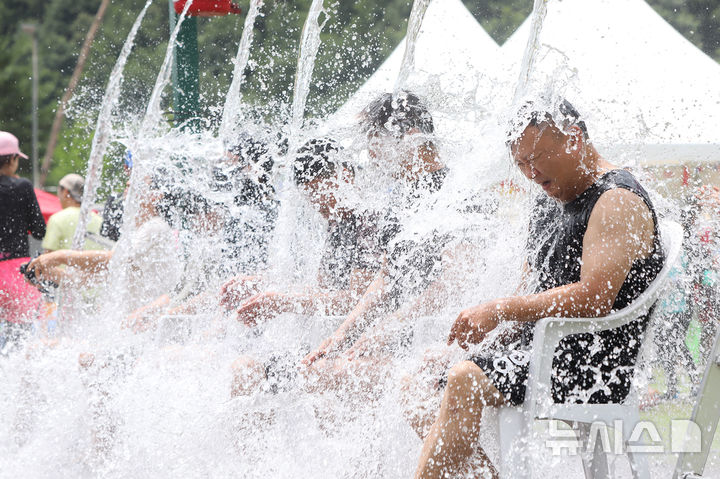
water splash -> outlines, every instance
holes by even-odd
[[[342,477],[405,477],[414,467],[421,442],[404,422],[394,389],[406,373],[412,374],[423,365],[427,346],[440,347],[458,310],[488,298],[507,296],[519,280],[525,227],[523,212],[510,189],[500,190],[496,184],[503,176],[502,166],[487,166],[494,150],[486,148],[469,149],[459,138],[466,131],[438,127],[438,145],[452,172],[441,198],[430,213],[424,208],[404,220],[408,235],[421,236],[434,229],[463,238],[456,251],[465,259],[445,276],[456,282],[435,303],[431,315],[415,322],[412,350],[392,365],[393,374],[380,398],[357,409],[358,393],[304,393],[299,387],[276,396],[256,395],[229,401],[230,365],[241,351],[268,362],[279,352],[316,346],[337,327],[336,318],[302,317],[289,314],[251,332],[240,325],[231,314],[221,317],[223,334],[208,324],[211,315],[222,315],[217,305],[208,306],[193,319],[192,334],[181,342],[164,337],[163,323],[155,333],[125,334],[117,324],[121,313],[77,315],[55,348],[37,349],[29,360],[23,352],[2,359],[0,401],[7,421],[0,422],[0,456],[8,475],[53,476],[60,470],[77,477],[123,476]],[[292,183],[276,184],[288,221],[276,223],[284,242],[279,249],[285,257],[276,256],[270,264],[289,282],[296,279],[304,285],[312,283],[317,267],[296,273],[294,260],[302,254],[316,259],[324,252],[324,221],[303,215],[309,208]],[[140,173],[155,165],[174,165],[181,155],[184,169],[205,173],[182,178],[196,191],[207,193],[208,150],[219,145],[212,131],[187,132],[158,128],[159,121],[139,133],[136,144],[142,147]],[[94,401],[107,390],[108,423],[117,429],[117,443],[102,470],[83,471],[83,455],[92,450],[88,401]],[[393,150],[387,162],[367,165],[357,178],[367,209],[387,209],[388,193],[377,184],[359,183],[362,175],[372,176],[368,170],[389,168],[397,152]],[[210,249],[218,240],[217,232],[180,230],[178,236],[187,237],[191,253],[203,252],[203,258],[232,261]],[[497,203],[497,214],[472,213],[471,219],[457,211],[470,192]],[[89,349],[100,351],[96,383],[84,384],[86,372],[78,371],[78,354]],[[358,149],[346,153],[352,161],[368,139],[351,127],[328,125],[337,141],[358,139]],[[578,477],[555,457],[533,463],[549,477]],[[303,122],[304,106],[296,118],[293,142],[312,132]],[[102,299],[112,303],[129,287],[119,279],[120,287],[108,289]],[[467,110],[460,106],[446,110],[450,119],[464,118]],[[319,231],[316,242],[297,233],[298,227]],[[271,127],[272,136],[288,133],[283,123]],[[309,67],[310,50],[301,51],[300,65]],[[294,149],[290,148],[281,174],[290,178],[288,164]],[[436,381],[442,372],[427,371],[428,385]],[[308,92],[312,71],[304,92],[296,88],[296,102]],[[464,351],[456,350],[453,363],[466,358]],[[138,176],[133,183],[139,194],[144,186]],[[22,432],[22,447],[11,439]],[[186,279],[188,287],[204,291]],[[232,81],[243,82],[242,73]],[[428,400],[426,408],[438,408]],[[505,151],[501,140],[497,149]]]
[[[291,112],[291,135],[294,135],[303,125],[307,99],[318,50],[321,42],[320,37],[320,33],[327,20],[327,14],[321,25],[319,21],[320,14],[324,12],[323,4],[323,0],[313,0],[305,23],[303,29],[294,88],[293,100]]]
[[[408,21],[405,50],[399,74],[395,84],[394,91],[395,94],[404,87],[410,74],[414,68],[415,62],[415,50],[417,37],[419,34],[423,19],[431,0],[415,0],[412,8],[410,17]]]
[[[109,143],[112,131],[111,118],[113,110],[117,104],[123,80],[123,72],[128,58],[133,48],[136,35],[148,9],[153,0],[148,0],[135,21],[126,39],[120,54],[112,70],[108,84],[102,101],[90,154],[79,220],[72,243],[72,249],[77,250],[82,249],[85,238],[85,233],[89,220],[91,208],[95,201],[103,166],[103,159]]]
[[[154,86],[138,136],[138,140],[143,138],[150,137],[154,134],[160,122],[162,113],[160,105],[163,91],[169,82],[171,76],[173,55],[179,31],[187,15],[187,11],[194,1],[191,0],[186,3],[182,12],[178,19],[174,29],[171,34],[165,56]]]
[[[539,39],[542,29],[544,20],[547,13],[547,5],[550,0],[535,0],[533,9],[530,35],[523,56],[520,73],[513,97],[513,104],[516,104],[526,92],[533,70],[535,62],[539,49]]]
[[[275,238],[272,245],[270,254],[275,276],[279,278],[288,270],[298,271],[297,259],[293,254],[298,238],[297,232],[302,209],[298,206],[303,203],[297,190],[292,183],[292,170],[290,166],[301,143],[301,131],[303,127],[306,105],[317,55],[321,42],[320,33],[328,19],[326,11],[323,23],[319,22],[320,16],[324,11],[323,0],[313,0],[303,28],[294,86],[293,99],[287,134],[287,153],[280,163],[280,168],[277,174],[277,187],[280,206],[277,222]]]
[[[235,67],[233,73],[233,79],[229,88],[226,100],[224,105],[222,118],[219,130],[220,137],[223,141],[227,141],[236,125],[241,121],[241,96],[240,88],[244,79],[244,72],[248,62],[254,34],[254,24],[256,19],[263,4],[263,0],[251,0],[247,16],[245,20],[244,27],[241,40],[235,60]]]
[[[169,82],[171,76],[173,55],[178,34],[193,0],[189,0],[185,5],[170,36],[165,56],[159,72],[139,130],[135,139],[130,144],[135,158],[146,159],[150,154],[148,150],[148,140],[156,134],[162,118],[161,100],[163,91]],[[131,223],[136,214],[136,199],[138,183],[142,178],[136,163],[134,165],[125,202],[125,215],[123,228],[127,230],[127,226]]]

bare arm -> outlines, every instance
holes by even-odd
[[[385,271],[381,271],[370,284],[360,300],[349,314],[346,319],[335,332],[322,343],[317,349],[306,356],[303,362],[308,365],[327,355],[341,350],[348,346],[351,338],[356,337],[360,332],[366,328],[369,323],[367,315],[375,309],[379,303],[385,291],[386,283]]]
[[[40,255],[29,263],[28,269],[35,270],[36,275],[40,277],[58,267],[64,265],[77,268],[87,273],[97,273],[106,269],[109,262],[113,255],[113,251],[102,250],[92,251],[59,250]]]
[[[261,318],[268,318],[286,312],[292,312],[300,314],[321,314],[334,316],[348,313],[359,297],[367,287],[372,277],[372,272],[364,270],[356,270],[351,273],[350,283],[347,289],[339,290],[331,290],[316,288],[299,293],[264,292],[254,295],[241,304],[237,312],[238,320],[252,326]]]
[[[466,346],[466,342],[477,343],[501,321],[534,321],[548,316],[569,317],[600,317],[609,313],[620,289],[634,261],[648,256],[653,249],[654,227],[650,211],[640,197],[629,191],[622,189],[614,189],[602,195],[592,212],[583,242],[583,251],[580,281],[536,294],[499,299],[462,311],[455,323],[448,339],[448,344],[457,339],[460,346]]]

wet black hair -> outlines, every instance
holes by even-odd
[[[546,109],[536,108],[537,104],[531,101],[527,102],[520,108],[515,116],[511,121],[506,136],[506,143],[509,145],[518,139],[525,129],[531,126],[540,127],[545,124],[549,124],[563,130],[576,125],[582,132],[585,140],[589,139],[587,127],[580,114],[574,106],[566,99],[561,99],[557,105],[557,111],[554,115]]]
[[[274,165],[274,161],[271,155],[267,144],[260,140],[253,138],[248,135],[241,135],[238,140],[226,150],[231,154],[239,157],[240,164],[241,168],[246,166],[251,163],[258,164],[264,172],[258,180],[261,182],[268,182],[270,174]]]
[[[296,185],[301,186],[305,185],[318,178],[327,179],[332,177],[337,174],[338,169],[344,169],[349,171],[353,176],[355,172],[353,166],[348,163],[338,160],[337,155],[343,148],[335,141],[327,138],[321,139],[313,139],[309,141],[298,150],[296,158],[293,165],[293,172]]]
[[[403,137],[410,129],[416,129],[425,134],[434,134],[434,124],[432,116],[425,105],[418,96],[408,91],[403,90],[395,96],[391,93],[384,93],[368,105],[360,114],[361,122],[361,129],[369,136],[384,135],[391,135],[397,137]]]
[[[164,219],[170,223],[175,219],[174,216],[177,215],[182,218],[198,214],[207,214],[212,210],[213,204],[202,195],[184,186],[174,179],[175,177],[169,174],[167,168],[163,167],[156,167],[150,175],[150,190],[158,192],[162,194],[161,198],[155,205],[159,213]]]

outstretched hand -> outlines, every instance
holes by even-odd
[[[220,304],[229,310],[238,307],[241,303],[249,297],[259,292],[259,288],[262,281],[261,276],[237,276],[228,281],[221,287],[220,298]]]
[[[351,348],[348,349],[345,354],[349,361],[371,356],[375,351],[382,346],[378,344],[379,338],[370,338],[364,335],[356,341]]]
[[[135,333],[143,332],[155,327],[156,323],[154,320],[153,315],[144,308],[139,308],[131,313],[121,321],[121,327],[124,329],[131,329]]]
[[[281,293],[271,292],[265,292],[253,296],[242,303],[237,311],[237,320],[248,326],[256,326],[259,320],[269,320],[282,313],[288,311],[291,305],[287,296]]]
[[[451,329],[447,344],[451,345],[455,340],[461,348],[468,349],[468,343],[476,344],[482,341],[488,332],[492,331],[497,325],[499,321],[499,312],[496,303],[492,302],[472,307],[462,311],[459,315]]]
[[[308,367],[320,359],[332,355],[341,350],[342,346],[344,342],[343,339],[335,335],[333,335],[325,339],[318,348],[307,355],[301,362]]]
[[[51,280],[56,280],[57,271],[59,266],[66,264],[68,260],[66,250],[59,250],[45,253],[35,258],[28,264],[27,269],[34,271],[35,275],[38,279]]]

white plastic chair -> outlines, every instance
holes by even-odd
[[[551,375],[553,358],[560,341],[567,336],[583,333],[594,332],[620,327],[650,312],[662,293],[670,270],[680,257],[683,233],[680,225],[671,221],[665,221],[660,224],[660,236],[666,256],[666,262],[654,282],[630,305],[622,310],[602,318],[545,318],[537,322],[532,347],[525,401],[520,407],[500,407],[498,413],[498,434],[500,450],[499,472],[503,478],[520,479],[532,477],[529,447],[533,445],[534,419],[552,419],[578,424],[578,439],[586,445],[592,423],[603,422],[609,429],[614,426],[616,420],[622,420],[622,432],[615,432],[614,437],[621,436],[626,450],[632,432],[639,420],[638,406],[630,404],[554,404],[551,393]],[[595,440],[595,449],[581,455],[586,478],[598,479],[611,477],[607,459],[600,440]],[[634,479],[647,479],[651,478],[645,454],[627,452]]]

